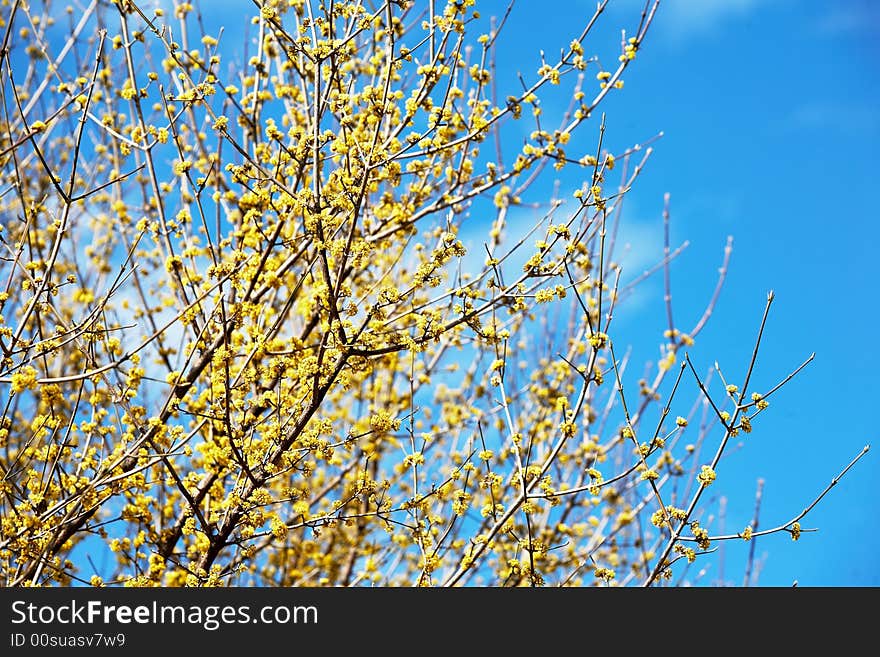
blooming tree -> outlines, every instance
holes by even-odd
[[[4,1],[0,133],[0,350],[0,570],[4,584],[255,585],[661,584],[721,541],[784,531],[797,540],[803,513],[777,527],[715,536],[707,523],[707,496],[730,438],[752,430],[778,387],[758,392],[749,385],[761,336],[743,382],[716,391],[685,355],[710,317],[727,270],[728,242],[716,291],[694,327],[674,324],[669,283],[670,242],[656,270],[666,272],[668,322],[660,358],[635,390],[624,386],[625,349],[614,341],[612,317],[631,289],[614,255],[622,202],[652,154],[646,143],[614,154],[603,143],[606,126],[600,107],[637,59],[660,3],[650,1],[626,29],[611,63],[586,53],[608,0],[527,75],[501,80],[495,56],[510,9],[462,0],[269,0],[254,3],[244,51],[206,28],[200,9],[189,3],[91,0],[63,8],[49,1]],[[563,194],[544,183],[560,169],[575,169],[583,185]],[[566,98],[559,112],[543,111],[550,99]]]

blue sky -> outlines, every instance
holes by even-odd
[[[746,442],[722,462],[713,494],[727,496],[726,532],[740,531],[752,518],[756,480],[765,479],[760,527],[781,524],[800,512],[867,443],[876,442],[874,378],[880,370],[880,357],[874,343],[877,297],[873,259],[880,232],[873,194],[874,153],[880,146],[880,87],[878,83],[880,5],[868,0],[664,0],[648,38],[626,78],[625,89],[608,98],[606,142],[615,153],[663,132],[650,163],[626,201],[622,237],[630,246],[624,280],[633,278],[662,257],[662,194],[672,194],[672,244],[690,243],[672,269],[677,324],[688,328],[698,319],[712,291],[728,234],[735,240],[727,282],[713,317],[690,356],[702,372],[717,360],[728,378],[741,381],[769,289],[777,293],[754,378],[755,389],[769,389],[815,351],[815,361],[779,393]],[[786,533],[757,540],[761,585],[880,585],[880,535],[875,500],[877,454],[871,451],[801,524],[821,529],[793,543]],[[555,53],[578,33],[596,6],[593,0],[548,3],[522,0],[516,4],[498,46],[499,95],[519,89],[518,71],[529,77],[539,66],[538,50]],[[616,317],[615,341],[631,345],[633,369],[656,359],[666,322],[660,275],[646,281]],[[643,0],[614,0],[585,45],[587,54],[598,52],[608,68],[617,62],[621,27],[633,34]],[[224,26],[226,45],[240,43],[241,18],[253,14],[251,2],[222,0],[223,12],[205,14],[209,33],[213,23]],[[723,581],[740,584],[748,546],[736,541],[723,547]],[[566,168],[559,176],[562,191],[580,187],[583,172]],[[505,13],[507,0],[478,2],[484,18]],[[699,583],[718,583],[720,562],[713,558]],[[585,129],[583,147],[594,144],[598,123]],[[482,242],[483,226],[475,220],[471,237]]]
[[[770,411],[760,418],[753,433],[722,462],[714,494],[727,496],[726,532],[740,531],[752,518],[756,480],[765,479],[760,527],[782,524],[802,510],[867,443],[876,442],[875,407],[880,358],[874,340],[878,311],[874,259],[880,231],[874,195],[875,153],[880,147],[880,38],[880,4],[867,0],[665,0],[638,58],[625,75],[625,89],[607,99],[607,144],[616,152],[663,132],[651,161],[626,201],[622,234],[632,249],[624,261],[630,279],[661,258],[663,193],[672,194],[672,244],[690,243],[671,271],[678,325],[693,326],[712,292],[726,239],[732,234],[735,245],[726,284],[713,317],[690,355],[701,372],[717,361],[730,380],[742,380],[769,289],[777,293],[754,378],[755,390],[769,389],[815,351],[815,361],[773,399]],[[871,451],[801,524],[818,530],[793,543],[786,533],[757,540],[761,585],[880,585],[880,514],[876,511],[877,453]],[[539,66],[538,49],[553,53],[575,36],[597,5],[591,0],[552,3],[522,0],[516,4],[498,46],[499,95],[518,88],[517,73],[532,74]],[[660,275],[648,280],[617,316],[615,340],[631,344],[634,369],[656,358],[666,322]],[[621,27],[633,34],[643,0],[613,0],[586,46],[587,55],[598,51],[607,68],[616,63]],[[740,584],[748,546],[738,541],[724,546],[723,581]],[[251,3],[223,2],[231,11],[205,17],[223,22],[229,43],[235,41],[234,9],[250,16]],[[507,0],[477,3],[484,16],[504,14]],[[560,174],[561,189],[573,190],[584,182],[568,169]],[[699,583],[718,583],[720,562],[714,558]],[[585,129],[595,140],[595,125]]]
[[[700,372],[717,360],[728,378],[740,382],[749,358],[768,290],[777,293],[754,378],[755,390],[769,389],[815,351],[815,361],[773,398],[769,411],[755,421],[755,431],[722,462],[713,494],[727,496],[726,532],[738,532],[751,520],[756,480],[765,479],[760,528],[785,523],[810,502],[866,443],[877,443],[876,410],[880,361],[875,339],[878,318],[875,262],[880,226],[875,196],[876,153],[880,147],[880,3],[869,0],[665,0],[634,65],[625,74],[626,87],[608,98],[606,142],[615,153],[663,132],[650,163],[626,199],[622,234],[632,251],[624,260],[626,282],[661,258],[663,239],[661,216],[664,193],[671,193],[672,245],[690,242],[671,270],[678,326],[692,327],[713,291],[725,241],[732,234],[734,246],[727,282],[710,323],[690,353]],[[880,533],[876,497],[878,453],[872,450],[801,524],[818,530],[793,543],[786,533],[757,540],[761,585],[880,585]],[[553,53],[573,39],[596,5],[592,0],[546,2],[519,0],[499,42],[499,95],[518,88],[516,73],[532,74],[539,67],[538,49]],[[661,275],[647,280],[616,316],[615,342],[632,345],[633,370],[656,358],[666,324]],[[608,68],[616,61],[621,28],[635,28],[642,0],[611,0],[608,11],[585,46],[588,55],[598,50]],[[227,43],[236,43],[245,16],[253,13],[251,2],[221,0],[224,11],[206,15],[207,22],[225,25]],[[723,581],[740,584],[748,546],[736,541],[724,547]],[[561,189],[571,191],[582,183],[575,169],[560,173]],[[503,14],[508,0],[478,2],[483,15]],[[711,560],[701,583],[718,583],[718,558]],[[597,123],[585,127],[585,145],[594,143]]]
[[[626,87],[606,104],[609,143],[615,151],[664,131],[649,165],[625,204],[624,234],[640,252],[629,268],[635,273],[662,255],[662,194],[671,193],[673,245],[688,240],[690,245],[671,269],[675,307],[683,325],[693,325],[711,293],[727,235],[735,237],[728,280],[709,325],[690,355],[701,371],[717,360],[729,379],[742,380],[768,290],[776,294],[755,376],[756,390],[772,386],[815,350],[815,361],[778,394],[750,437],[720,466],[717,493],[728,497],[727,531],[740,531],[752,517],[755,480],[765,478],[761,527],[787,522],[818,494],[865,444],[876,442],[877,375],[880,361],[875,341],[877,317],[876,252],[879,236],[874,157],[880,143],[880,3],[853,0],[831,3],[808,0],[668,0],[662,3],[654,26],[633,67],[625,75]],[[801,524],[821,529],[793,543],[786,533],[759,539],[755,554],[764,561],[759,583],[765,585],[880,585],[878,514],[876,502],[877,453],[871,451]],[[556,52],[593,10],[595,2],[518,3],[510,20],[508,39],[518,43],[503,62],[512,69],[531,65],[522,43]],[[666,324],[660,276],[644,284],[637,304],[619,314],[617,339],[632,343],[634,363],[656,359],[658,339]],[[613,1],[587,52],[618,43],[620,27],[634,28],[641,1]],[[737,542],[725,547],[724,579],[740,583],[747,546]],[[714,582],[718,575],[716,562],[703,579]]]

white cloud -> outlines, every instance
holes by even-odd
[[[621,226],[616,247],[615,261],[621,266],[624,281],[636,278],[662,261],[662,224],[658,221],[652,223],[646,222],[629,222]]]
[[[759,0],[669,0],[662,5],[661,10],[667,11],[667,22],[684,30],[700,31],[711,28],[727,19],[744,15],[761,4]]]
[[[827,11],[823,11],[816,27],[821,34],[830,35],[848,34],[854,32],[867,31],[876,32],[880,25],[880,5],[865,3],[842,4],[829,7]]]
[[[797,131],[810,131],[817,134],[835,134],[847,136],[857,136],[870,137],[880,134],[880,117],[875,108],[850,102],[820,101],[810,101],[795,107],[783,123],[785,128]]]
[[[725,22],[743,17],[752,11],[769,4],[775,0],[663,0],[658,10],[655,27],[663,35],[674,40],[701,34],[711,33]],[[645,5],[644,0],[625,0],[618,6],[629,14],[634,10],[639,10]]]
[[[657,285],[663,274],[658,271],[634,285],[640,279],[663,262],[663,226],[659,210],[652,214],[644,212],[634,199],[630,198],[624,202],[623,216],[617,236],[612,260],[621,266],[620,290],[621,294],[621,302],[626,309],[625,313],[618,314],[619,318],[637,318],[641,309],[645,307],[657,291]],[[680,245],[672,244],[673,250]]]

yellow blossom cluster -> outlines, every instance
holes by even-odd
[[[665,332],[661,354],[631,397],[612,324],[625,298],[613,243],[617,208],[651,154],[638,148],[611,153],[597,107],[620,88],[654,18],[638,20],[613,71],[588,54],[601,11],[519,78],[501,75],[494,59],[501,28],[492,28],[475,0],[420,1],[268,0],[253,7],[254,42],[240,61],[226,31],[202,22],[195,3],[179,2],[167,13],[143,1],[91,3],[66,42],[46,37],[61,10],[52,2],[16,3],[7,28],[12,70],[3,65],[5,111],[0,119],[0,270],[0,584],[13,586],[80,583],[94,586],[359,585],[617,585],[666,578],[675,559],[698,557],[686,540],[707,548],[713,536],[693,520],[701,495],[717,474],[705,464],[693,480],[701,450],[678,439],[694,432],[684,416],[668,416],[686,363],[683,354],[703,327]],[[768,401],[728,385],[723,437],[753,430]],[[563,169],[581,188],[550,197],[548,182]],[[699,445],[711,436],[709,426],[692,439]],[[797,541],[799,524],[785,527]]]

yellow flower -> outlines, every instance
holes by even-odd
[[[695,521],[691,523],[691,531],[699,547],[704,550],[709,548],[710,543],[708,530],[700,526],[698,522]]]
[[[370,419],[370,424],[373,430],[379,432],[388,431],[392,429],[398,429],[402,421],[392,418],[390,414],[387,410],[383,409],[373,414]]]
[[[697,479],[703,487],[707,487],[714,482],[716,478],[716,474],[714,470],[708,465],[703,465],[700,473],[697,477]]]
[[[11,376],[11,388],[13,393],[18,393],[28,389],[34,389],[37,385],[37,372],[32,366],[25,366]]]
[[[616,574],[614,570],[606,567],[597,567],[594,571],[594,576],[598,579],[602,579],[609,582],[615,578]]]

